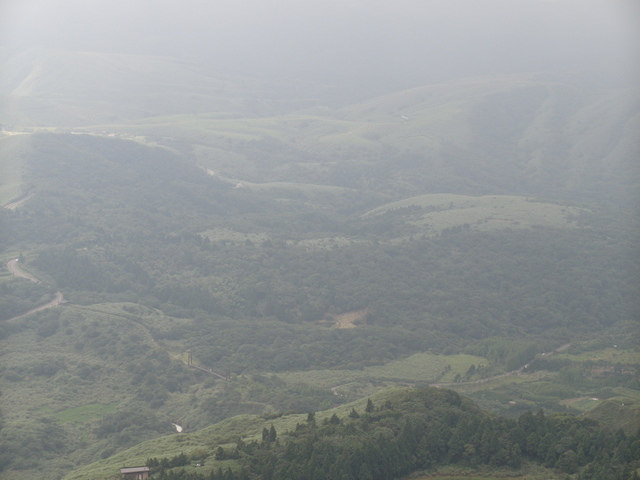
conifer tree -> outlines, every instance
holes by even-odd
[[[371,413],[375,410],[375,407],[371,399],[368,399],[367,404],[364,412]]]

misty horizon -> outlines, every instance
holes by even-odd
[[[175,57],[198,62],[214,70],[331,85],[354,92],[365,90],[373,95],[421,85],[487,75],[541,72],[573,75],[585,83],[626,87],[638,85],[638,7],[628,1],[519,0],[492,0],[480,3],[434,0],[313,2],[302,4],[285,0],[261,2],[247,0],[233,3],[192,0],[178,4],[140,0],[130,2],[90,3],[73,0],[49,2],[37,1],[20,2],[9,0],[0,7],[0,45],[12,51],[40,47],[65,50]]]

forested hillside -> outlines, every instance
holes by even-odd
[[[637,435],[626,436],[621,430],[614,434],[602,429],[596,422],[567,415],[545,415],[541,409],[536,413],[526,412],[515,420],[488,415],[472,403],[449,390],[431,388],[426,389],[399,389],[374,397],[385,401],[378,405],[371,399],[320,414],[293,415],[272,419],[245,416],[236,420],[246,429],[238,438],[231,438],[233,426],[221,424],[184,438],[181,445],[175,442],[155,445],[155,449],[164,451],[164,456],[145,459],[153,478],[182,480],[219,479],[286,479],[313,478],[384,479],[403,478],[414,471],[442,469],[451,473],[436,478],[452,477],[463,478],[463,472],[500,472],[495,478],[535,478],[558,479],[574,474],[581,479],[631,479],[639,444]],[[105,461],[81,470],[67,478],[107,478],[118,462]],[[128,452],[129,457],[139,459],[145,452],[154,451],[154,442],[148,442]]]
[[[3,478],[55,479],[91,462],[131,462],[130,448],[152,438],[178,437],[175,424],[190,433],[242,413],[277,419],[284,412],[319,412],[360,399],[389,386],[442,384],[473,398],[483,408],[506,415],[495,418],[452,392],[417,389],[389,405],[312,425],[311,420],[278,435],[283,441],[236,442],[241,428],[217,451],[197,454],[221,458],[210,478],[395,478],[414,471],[447,466],[518,469],[531,463],[579,478],[630,478],[638,421],[638,248],[637,219],[638,98],[635,90],[588,89],[534,75],[477,79],[415,88],[341,108],[315,107],[309,90],[287,100],[271,84],[269,101],[251,102],[265,84],[236,78],[212,85],[212,74],[169,59],[149,58],[139,64],[124,56],[62,54],[44,63],[35,54],[13,59],[3,87],[9,107],[1,109],[0,257],[30,276],[6,268],[0,277],[0,315]],[[162,84],[127,99],[94,87],[106,71],[128,85],[162,73],[176,85],[167,104]],[[156,478],[202,478],[195,468],[157,470]],[[378,453],[381,441],[395,452],[393,458]],[[61,297],[63,305],[28,313]],[[145,459],[169,456],[151,446]],[[194,98],[179,86],[201,85]],[[569,416],[591,413],[603,424]],[[320,471],[320,456],[338,472]],[[188,464],[201,460],[192,451]]]

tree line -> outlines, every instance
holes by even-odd
[[[218,446],[216,459],[237,458],[237,468],[199,473],[164,460],[150,459],[148,464],[156,470],[152,477],[164,480],[230,480],[285,480],[292,479],[391,480],[419,470],[429,471],[448,464],[474,468],[484,466],[509,468],[518,473],[529,462],[554,470],[557,475],[571,475],[580,480],[602,479],[633,480],[640,465],[640,433],[628,436],[621,430],[614,433],[604,430],[597,422],[568,415],[546,415],[541,411],[535,414],[526,411],[517,420],[488,415],[454,392],[442,389],[428,388],[412,390],[377,407],[370,401],[362,412],[353,411],[343,419],[335,415],[318,425],[313,414],[293,431],[277,437],[274,429],[264,431],[262,441],[245,442],[241,440],[228,452]],[[157,468],[162,465],[176,465],[172,468]],[[188,457],[184,456],[182,465],[188,465]]]

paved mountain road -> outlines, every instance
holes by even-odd
[[[45,309],[55,307],[65,303],[63,295],[60,291],[57,291],[51,301],[21,314],[8,320],[15,320]],[[26,272],[19,267],[19,259],[13,259],[6,263],[8,269],[13,275],[30,280],[35,283],[41,283],[41,281],[32,275]]]
[[[19,259],[14,259],[7,262],[7,267],[12,274],[19,277],[27,279],[35,283],[42,283],[38,279],[26,272],[22,270],[19,266]]]

